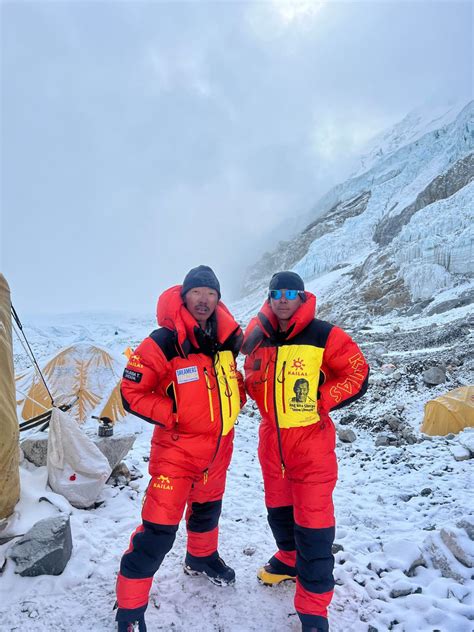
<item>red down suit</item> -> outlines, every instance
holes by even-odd
[[[346,332],[332,324],[315,318],[316,297],[307,291],[305,300],[291,318],[286,332],[278,331],[278,321],[267,301],[246,330],[242,351],[245,355],[245,383],[248,394],[257,402],[262,418],[259,433],[259,458],[263,473],[268,520],[279,549],[269,562],[277,573],[296,575],[295,607],[303,624],[323,630],[328,630],[327,609],[332,597],[334,585],[332,545],[334,540],[335,522],[332,495],[337,479],[337,464],[335,452],[335,428],[329,416],[330,411],[348,404],[363,395],[367,388],[369,368],[359,348]]]
[[[134,620],[146,609],[153,575],[172,546],[185,506],[188,538],[187,549],[189,555],[203,559],[217,556],[219,520],[227,470],[232,456],[234,424],[245,398],[242,375],[237,370],[235,360],[243,339],[241,329],[223,303],[219,302],[210,321],[213,336],[204,333],[181,299],[182,286],[174,286],[161,295],[158,302],[157,319],[161,328],[155,331],[140,344],[129,359],[121,384],[122,399],[126,410],[156,425],[153,435],[149,466],[151,478],[142,506],[142,523],[131,536],[130,546],[123,556],[117,581],[118,620]]]

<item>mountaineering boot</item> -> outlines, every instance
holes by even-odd
[[[324,628],[315,627],[311,626],[307,626],[303,625],[302,630],[302,632],[325,632],[327,631],[322,629]]]
[[[119,621],[118,624],[117,632],[147,632],[147,628],[145,622],[143,614],[139,619],[133,622]]]
[[[257,577],[262,584],[269,586],[276,585],[286,580],[296,581],[296,569],[293,567],[283,563],[277,558],[273,556],[268,563],[258,570]]]
[[[227,565],[219,556],[217,552],[210,556],[202,557],[196,557],[187,552],[184,564],[183,569],[186,574],[191,576],[204,575],[214,584],[219,586],[232,585],[235,581],[235,571]]]

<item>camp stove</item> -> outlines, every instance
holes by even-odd
[[[92,416],[92,418],[99,420],[98,429],[98,437],[109,437],[113,436],[113,424],[112,420],[108,417],[102,417]]]

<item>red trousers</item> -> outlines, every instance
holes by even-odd
[[[168,461],[160,467],[159,459],[153,462],[153,472],[161,471],[160,474],[152,476],[146,492],[142,508],[142,522],[132,534],[130,540],[130,545],[123,555],[117,580],[117,602],[122,620],[130,620],[143,612],[146,608],[153,577],[166,555],[172,547],[178,527],[186,506],[187,540],[187,552],[193,556],[203,558],[216,554],[218,546],[218,522],[221,510],[227,470],[232,454],[232,437],[223,437],[218,453],[205,473],[201,470],[191,471],[189,461],[179,476],[179,466]]]
[[[335,530],[334,509],[332,495],[337,479],[337,464],[335,452],[335,430],[331,421],[327,419],[319,424],[302,428],[281,429],[281,452],[275,425],[263,422],[260,429],[259,457],[263,473],[268,520],[278,547],[273,559],[274,565],[283,570],[285,566],[296,569],[297,576],[295,607],[303,624],[327,629],[327,608],[333,596],[334,581],[333,574],[334,560],[332,552]],[[284,470],[282,466],[282,454],[284,461]]]

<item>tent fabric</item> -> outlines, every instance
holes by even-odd
[[[6,518],[11,515],[20,496],[19,467],[19,429],[16,411],[16,402],[13,357],[10,289],[5,278],[0,272],[0,434],[1,438],[0,445],[0,519]]]
[[[101,418],[106,417],[112,420],[114,423],[118,421],[123,419],[127,414],[123,407],[121,394],[120,389],[120,380],[113,390],[104,407],[98,416]]]
[[[110,392],[111,384],[116,384],[124,367],[106,350],[89,343],[80,342],[70,346],[62,350],[41,368],[53,397],[55,406],[68,405],[77,398],[69,413],[80,424],[84,423],[90,415],[102,401],[105,393]],[[26,396],[22,410],[22,416],[25,420],[33,418],[51,407],[51,400],[43,384],[37,376],[33,374],[27,387],[23,392]]]
[[[445,435],[452,433],[457,434],[465,428],[474,426],[474,385],[470,385],[457,388],[439,397],[428,402],[425,406],[424,420],[420,430],[424,433],[432,436]]]

